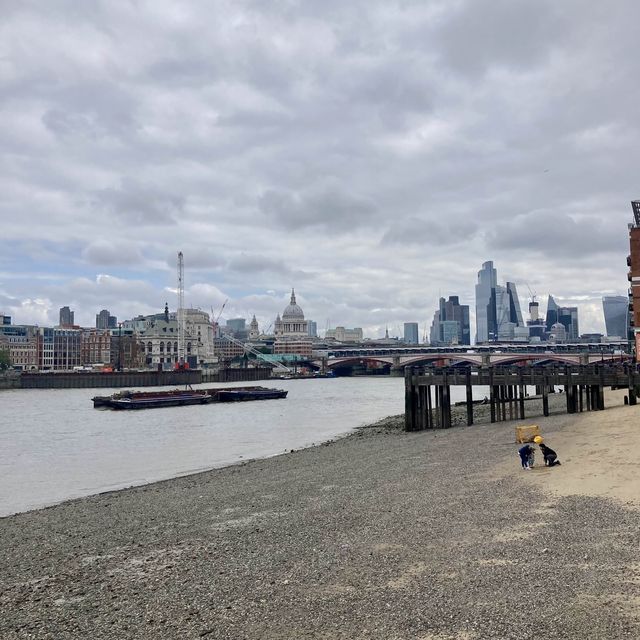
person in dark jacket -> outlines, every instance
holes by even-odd
[[[534,447],[528,444],[524,444],[518,451],[521,460],[522,468],[526,470],[529,470],[533,464]]]
[[[555,451],[541,442],[539,446],[544,458],[545,465],[550,467],[556,465],[561,465],[560,461],[557,459],[557,455]]]

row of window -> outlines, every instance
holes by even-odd
[[[166,352],[170,354],[172,345],[173,343],[173,349],[174,353],[178,353],[178,342],[170,343],[172,342],[166,342]],[[153,346],[152,342],[147,342],[146,349],[149,353],[153,353]],[[165,352],[165,343],[160,341],[159,346],[159,350],[162,354]],[[186,350],[189,354],[191,351],[191,344],[189,341],[186,345]],[[141,342],[140,346],[141,352],[144,353],[145,351],[145,344]]]

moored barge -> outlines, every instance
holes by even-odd
[[[215,403],[220,402],[230,402],[286,398],[288,390],[254,387],[242,387],[214,388],[194,390],[178,390],[146,392],[138,391],[124,391],[115,393],[110,396],[96,396],[92,399],[95,408],[107,408],[119,410],[128,410]]]

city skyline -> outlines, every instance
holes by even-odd
[[[422,337],[443,292],[470,306],[471,326],[475,327],[475,273],[488,258],[500,269],[501,281],[515,282],[525,308],[529,286],[542,302],[551,294],[561,307],[578,307],[581,333],[605,332],[601,298],[626,293],[628,202],[638,197],[635,168],[640,160],[634,98],[638,62],[631,56],[640,6],[629,1],[610,6],[514,2],[466,2],[310,4],[304,7],[257,3],[119,5],[92,3],[78,10],[65,3],[7,6],[2,26],[3,131],[0,218],[0,310],[19,323],[54,326],[63,305],[76,311],[76,324],[91,326],[102,308],[122,319],[161,311],[166,300],[175,308],[175,253],[185,252],[185,304],[210,312],[230,299],[224,315],[271,322],[295,287],[306,313],[323,332],[326,326],[362,327],[366,336],[382,337],[388,326],[400,336],[405,322],[419,322]],[[24,41],[41,43],[25,51]]]

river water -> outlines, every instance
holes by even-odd
[[[94,410],[91,400],[94,395],[107,395],[116,390],[99,389],[43,390],[0,390],[0,517],[53,504],[69,499],[225,466],[252,458],[265,457],[311,445],[349,432],[358,427],[404,410],[404,379],[389,377],[353,377],[326,379],[269,381],[266,386],[289,389],[287,399],[254,402],[213,404],[139,411]],[[453,400],[462,399],[465,389],[453,387]],[[205,386],[241,386],[237,383]]]

